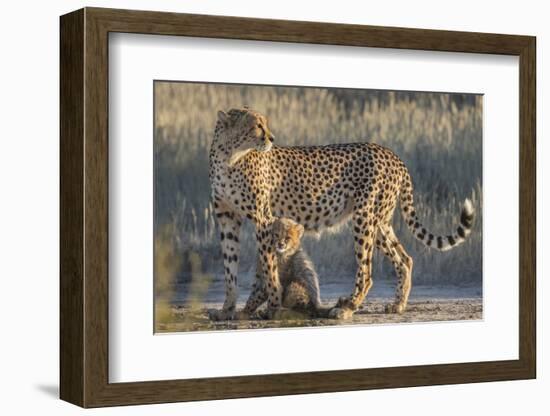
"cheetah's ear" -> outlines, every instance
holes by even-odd
[[[300,224],[296,224],[296,226],[295,227],[298,234],[298,238],[301,239],[304,233],[304,227]]]
[[[218,111],[217,116],[219,121],[220,120],[223,124],[223,125],[227,127],[230,123],[230,118],[227,113],[226,113],[223,111]]]

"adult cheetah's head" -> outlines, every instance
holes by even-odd
[[[257,112],[244,107],[243,109],[232,109],[227,112],[218,111],[218,126],[220,126],[224,135],[227,148],[231,155],[229,162],[230,166],[234,165],[241,158],[251,151],[266,152],[271,149],[275,136],[269,131],[267,120],[265,116]]]

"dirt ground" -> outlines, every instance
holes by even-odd
[[[471,298],[451,299],[450,298],[411,300],[405,313],[401,315],[384,313],[385,306],[391,299],[372,299],[356,312],[352,319],[345,321],[326,319],[311,319],[295,313],[283,320],[267,320],[257,319],[234,321],[223,321],[219,322],[211,321],[208,316],[208,309],[221,309],[222,303],[204,303],[200,309],[192,310],[183,305],[172,305],[170,309],[169,318],[162,322],[157,323],[156,333],[174,332],[225,330],[269,328],[300,327],[361,324],[361,325],[413,322],[453,321],[468,320],[482,320],[482,298]],[[324,302],[325,306],[334,305],[334,302]],[[245,303],[239,302],[238,309],[242,308]]]

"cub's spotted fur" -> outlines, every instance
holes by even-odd
[[[371,268],[374,246],[378,247],[392,262],[399,279],[394,303],[388,306],[387,311],[400,313],[405,310],[410,292],[413,261],[395,235],[392,225],[392,217],[398,201],[407,225],[416,238],[427,246],[443,251],[450,249],[465,241],[473,226],[474,212],[471,202],[466,200],[459,221],[452,232],[443,236],[436,235],[421,224],[414,206],[412,180],[404,163],[390,150],[373,143],[356,143],[319,146],[279,147],[273,145],[274,139],[265,116],[255,111],[245,108],[219,112],[209,157],[212,192],[216,216],[220,227],[226,286],[226,299],[222,310],[212,314],[213,319],[232,319],[239,316],[235,313],[239,247],[239,231],[243,220],[247,218],[255,224],[259,253],[259,265],[255,283],[242,315],[247,316],[267,299],[269,309],[280,308],[283,299],[275,251],[271,242],[271,225],[275,217],[287,217],[302,225],[306,231],[317,231],[351,220],[357,269],[354,289],[349,297],[341,298],[329,314],[334,318],[349,318],[362,303],[372,284]]]

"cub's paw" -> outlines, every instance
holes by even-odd
[[[235,313],[234,318],[236,320],[250,320],[252,315],[252,314],[249,313],[243,310],[242,310]]]
[[[406,308],[406,306],[402,304],[396,303],[392,303],[385,306],[385,312],[388,314],[403,314]]]
[[[249,319],[252,320],[262,320],[266,319],[263,310],[258,310],[254,312],[249,314]]]
[[[278,308],[269,308],[256,312],[255,316],[260,319],[265,320],[282,320],[299,319],[303,319],[303,314],[284,307]]]
[[[312,318],[304,311],[285,308],[281,308],[276,311],[273,315],[272,320],[291,320],[293,321],[298,320],[304,320]]]
[[[329,311],[328,316],[329,319],[346,320],[351,319],[353,316],[353,310],[349,308],[343,307],[338,307],[338,306],[333,308]]]
[[[335,306],[335,308],[351,309],[352,311],[355,309],[352,301],[350,297],[340,297],[337,302]]]
[[[280,307],[282,308],[267,308],[264,312],[264,319],[271,320],[279,320],[284,319],[285,314],[289,311],[287,309]]]
[[[235,310],[228,310],[220,309],[222,310],[215,309],[211,309],[207,311],[209,318],[209,319],[213,321],[222,321],[233,320],[238,319],[237,314]]]
[[[259,320],[267,320],[272,319],[272,315],[274,314],[267,309],[259,309],[261,310],[257,310],[252,316],[252,319]]]

